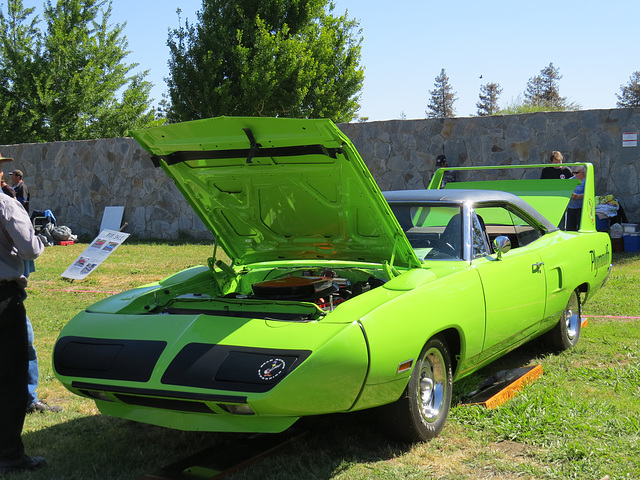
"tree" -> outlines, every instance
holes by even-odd
[[[492,82],[481,86],[479,97],[480,101],[476,103],[477,113],[480,116],[496,115],[499,111],[498,100],[499,95],[502,93],[502,89],[499,84]]]
[[[0,8],[0,143],[24,143],[36,139],[42,127],[40,116],[33,99],[37,98],[41,67],[39,59],[40,43],[40,33],[37,28],[38,16],[29,20],[35,8],[24,8],[22,0],[7,0],[7,16]]]
[[[617,103],[617,107],[621,108],[634,107],[640,107],[640,71],[635,71],[630,77],[630,79],[627,85],[621,85],[621,94],[615,94],[618,99]]]
[[[167,93],[163,91],[162,97],[155,109],[155,121],[166,122],[166,118],[170,108],[170,104]]]
[[[47,76],[43,81],[41,102],[48,132],[48,141],[55,140],[124,136],[129,129],[144,126],[150,123],[154,116],[149,97],[151,84],[143,79],[149,72],[130,74],[138,65],[123,62],[128,54],[126,37],[122,34],[124,25],[116,24],[111,27],[108,23],[112,8],[110,0],[59,0],[55,6],[48,0],[44,12],[47,28],[47,34],[44,39],[44,57],[47,69]],[[121,99],[117,94],[121,91]]]
[[[435,79],[434,90],[430,91],[431,99],[428,105],[428,110],[425,112],[428,118],[446,118],[455,117],[453,104],[457,99],[449,82],[449,78],[443,68],[440,73]]]
[[[519,94],[516,98],[512,98],[511,101],[507,102],[506,105],[497,112],[498,115],[510,115],[532,113],[547,111],[549,110],[541,106],[536,106],[525,103],[522,97],[522,94]]]
[[[0,66],[5,67],[0,75],[0,99],[2,106],[0,112],[0,143],[55,141],[124,136],[129,129],[149,125],[154,121],[149,97],[151,84],[145,80],[147,72],[132,74],[138,64],[126,64],[125,59],[128,54],[126,39],[122,33],[124,25],[110,26],[111,0],[58,0],[55,6],[48,0],[44,7],[45,33],[39,31],[37,17],[29,21],[34,8],[24,9],[21,0],[8,0],[8,17],[0,16]]]
[[[186,23],[169,33],[168,43],[170,50],[168,86],[171,105],[167,117],[170,122],[226,115],[272,116],[306,118],[330,118],[337,122],[351,121],[359,107],[358,100],[364,77],[363,69],[359,65],[361,54],[361,32],[356,21],[348,19],[346,15],[337,17],[332,15],[333,5],[324,0],[204,0],[202,8],[197,14],[197,24]]]
[[[538,76],[529,79],[525,93],[525,104],[534,107],[541,107],[546,110],[575,110],[579,108],[579,105],[572,103],[567,103],[567,97],[560,97],[558,82],[563,77],[559,73],[559,69],[555,68],[551,62],[547,67],[543,68]]]

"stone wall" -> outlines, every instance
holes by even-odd
[[[618,198],[631,222],[640,223],[639,168],[640,146],[622,147],[622,133],[636,133],[640,128],[640,109],[613,109],[570,112],[553,112],[520,115],[442,119],[406,120],[345,124],[338,126],[354,143],[382,190],[426,188],[435,168],[435,156],[445,153],[451,166],[500,165],[546,163],[551,150],[561,150],[566,162],[585,161],[594,163],[596,174],[596,195],[612,194]],[[58,219],[58,224],[70,226],[74,233],[89,236],[97,235],[105,206],[125,205],[123,222],[127,222],[126,231],[139,238],[175,239],[181,234],[200,239],[212,239],[211,235],[163,171],[153,166],[148,155],[132,138],[1,146],[0,153],[17,159],[11,164],[5,164],[5,173],[14,168],[22,169],[32,193],[32,210],[51,209]],[[504,170],[504,175],[523,175],[521,170]]]
[[[619,200],[631,222],[640,222],[639,171],[640,147],[622,147],[622,134],[640,131],[640,109],[612,109],[569,112],[552,112],[517,115],[444,119],[403,120],[340,125],[341,129],[353,142],[382,190],[401,189],[419,189],[427,186],[435,169],[435,157],[440,154],[446,154],[449,166],[507,165],[547,163],[551,150],[561,151],[567,162],[589,162],[594,164],[596,195],[612,194]],[[523,175],[524,170],[502,170],[504,177]],[[470,173],[460,172],[462,181]]]
[[[24,172],[24,180],[31,192],[31,211],[51,209],[60,225],[68,225],[75,234],[93,237],[98,234],[105,206],[125,206],[123,222],[128,222],[127,227],[123,230],[139,238],[176,239],[182,233],[197,239],[212,239],[211,235],[177,189],[171,179],[159,168],[154,167],[148,154],[131,137],[99,140],[16,145],[0,147],[1,154],[14,158],[14,162],[5,164],[3,168],[6,173],[16,167]]]

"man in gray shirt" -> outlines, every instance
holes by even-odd
[[[14,471],[31,470],[41,467],[45,462],[42,457],[32,457],[25,455],[21,435],[26,413],[27,391],[28,349],[26,319],[26,311],[23,302],[26,296],[25,289],[27,285],[24,261],[36,259],[44,251],[44,246],[38,237],[34,235],[34,230],[28,215],[20,203],[6,195],[0,195],[0,386],[0,464],[0,476]]]

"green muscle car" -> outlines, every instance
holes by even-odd
[[[54,349],[54,366],[57,377],[73,393],[91,398],[104,414],[177,429],[231,432],[281,432],[304,416],[378,408],[379,417],[397,437],[411,441],[431,439],[442,430],[449,412],[453,383],[535,337],[544,336],[549,346],[558,351],[574,346],[580,337],[580,306],[602,286],[610,270],[611,246],[608,234],[595,231],[593,167],[588,163],[580,230],[572,233],[558,228],[577,180],[538,180],[540,169],[546,165],[481,167],[471,176],[481,181],[448,183],[440,190],[443,171],[437,171],[428,190],[381,192],[351,142],[330,120],[221,117],[134,131],[133,136],[173,180],[231,260],[230,265],[210,257],[206,266],[193,267],[155,283],[114,295],[87,308],[64,326]],[[523,169],[522,180],[499,180],[506,167]]]

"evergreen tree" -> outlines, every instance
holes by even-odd
[[[428,118],[450,118],[455,116],[454,103],[457,99],[449,82],[449,78],[443,68],[440,73],[435,79],[434,85],[435,89],[430,91],[431,99],[428,105],[428,110],[425,112]]]
[[[640,107],[640,71],[635,71],[630,77],[630,79],[627,85],[621,85],[621,94],[615,94],[618,99],[617,103],[617,107],[621,108],[634,107]]]
[[[339,123],[352,120],[359,107],[358,100],[364,76],[360,63],[361,39],[358,23],[344,16],[332,16],[333,5],[325,0],[204,0],[202,9],[197,13],[197,24],[186,23],[170,33],[168,41],[170,52],[168,85],[171,106],[167,116],[169,121],[180,121],[224,115],[246,115],[306,118],[330,118]]]
[[[167,93],[163,91],[162,97],[155,109],[155,117],[156,121],[161,121],[163,124],[166,120],[167,115],[170,109],[170,104]]]
[[[567,97],[560,97],[558,82],[563,77],[559,73],[559,69],[555,68],[551,62],[547,67],[543,68],[538,76],[529,79],[525,93],[525,105],[533,107],[540,107],[547,110],[575,110],[579,108],[579,105],[572,103],[567,103]]]
[[[530,78],[527,84],[525,92],[525,99],[524,104],[531,106],[536,106],[536,107],[544,105],[544,91],[542,83],[542,78],[539,74],[538,76]]]
[[[480,101],[476,103],[477,113],[480,116],[486,116],[498,114],[500,109],[498,105],[498,96],[502,93],[502,89],[499,84],[492,82],[481,86],[479,97]]]

